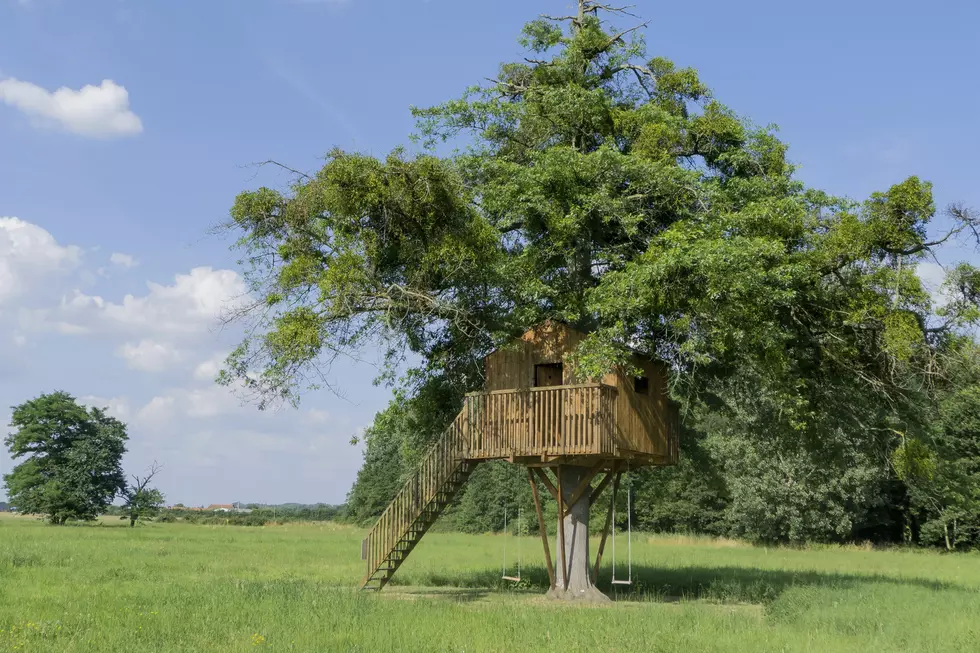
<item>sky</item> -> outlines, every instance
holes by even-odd
[[[174,0],[153,3],[130,0],[0,0],[0,422],[9,422],[9,407],[53,390],[65,390],[89,405],[104,406],[129,425],[130,442],[124,465],[128,473],[141,473],[155,460],[163,466],[158,483],[170,502],[192,505],[232,502],[342,502],[359,467],[363,449],[350,443],[388,402],[391,389],[374,386],[373,352],[365,352],[366,363],[340,362],[330,372],[345,396],[322,392],[305,395],[299,408],[264,413],[213,383],[214,373],[241,333],[219,327],[219,315],[244,299],[245,287],[229,241],[209,232],[225,219],[237,193],[263,184],[282,187],[289,177],[254,165],[271,158],[303,171],[314,171],[333,146],[382,156],[407,140],[413,125],[408,109],[458,97],[466,87],[493,75],[499,63],[522,56],[516,39],[523,23],[541,13],[565,13],[570,0],[498,0],[492,3],[427,0]],[[758,124],[776,123],[807,184],[858,200],[914,174],[933,182],[938,206],[956,202],[980,208],[975,152],[980,150],[980,82],[975,26],[980,23],[980,5],[959,0],[792,3],[761,0],[671,3],[636,0],[633,12],[651,20],[646,36],[649,52],[697,69],[718,99]],[[978,259],[966,246],[951,248],[940,263]],[[9,472],[13,462],[0,450],[0,473]],[[941,270],[934,264],[921,272],[933,281]]]

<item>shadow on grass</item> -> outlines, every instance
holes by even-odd
[[[954,584],[922,579],[905,579],[876,574],[856,574],[833,572],[769,570],[756,568],[695,566],[669,569],[645,566],[633,567],[631,585],[611,585],[609,567],[601,568],[597,587],[613,599],[670,602],[681,600],[704,600],[716,602],[768,604],[776,600],[785,590],[796,587],[826,587],[844,590],[864,584],[882,583],[911,586],[937,591],[955,589]],[[390,584],[405,587],[409,585],[453,589],[457,591],[482,590],[486,592],[512,591],[540,595],[548,590],[549,582],[547,570],[539,565],[522,570],[522,580],[516,583],[502,579],[499,571],[490,569],[450,574],[426,573],[395,577]],[[623,569],[617,578],[626,577]]]

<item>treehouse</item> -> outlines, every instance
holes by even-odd
[[[613,481],[613,501],[622,471],[650,465],[669,465],[677,462],[679,425],[677,408],[667,396],[667,369],[663,364],[634,354],[631,371],[618,368],[598,379],[581,379],[570,356],[586,335],[560,322],[547,321],[533,328],[514,341],[490,354],[485,360],[485,389],[466,396],[463,408],[377,522],[361,546],[368,567],[362,588],[381,590],[480,462],[496,459],[527,467],[539,520],[553,592],[591,593],[605,541],[604,534],[593,572],[588,563],[588,508]],[[552,562],[535,479],[542,484],[559,504],[558,548],[562,562],[557,574]],[[605,531],[609,530],[612,514],[612,501]]]

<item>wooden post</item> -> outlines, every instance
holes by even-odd
[[[579,485],[574,491],[572,495],[566,503],[569,508],[575,504],[585,491],[590,489],[590,483],[606,462],[600,459],[588,472],[583,478]]]
[[[597,580],[598,574],[606,540],[612,524],[612,520],[614,509],[614,504],[617,496],[620,479],[622,472],[617,471],[613,483],[612,495],[606,521],[598,549],[592,578],[594,584]]]
[[[556,583],[555,578],[555,573],[550,552],[550,548],[546,525],[541,506],[538,490],[534,481],[534,475],[529,467],[527,470],[538,520],[540,533],[542,539],[550,585],[550,589],[554,589]]]

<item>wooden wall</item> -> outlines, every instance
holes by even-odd
[[[563,384],[570,385],[577,383],[572,366],[563,360],[568,352],[574,351],[584,338],[583,334],[561,323],[546,322],[525,333],[522,337],[490,354],[485,360],[486,391],[518,389],[534,387],[535,364],[563,363]]]
[[[667,396],[667,369],[662,363],[636,357],[633,363],[643,370],[649,381],[648,394],[636,394],[633,377],[618,369],[604,376],[600,382],[617,388],[617,437],[620,450],[660,457],[663,463],[673,463],[677,461],[678,423],[677,410]],[[563,384],[570,385],[591,381],[576,376],[574,368],[565,358],[568,353],[573,352],[586,336],[564,324],[548,321],[530,330],[520,338],[489,355],[485,361],[486,391],[494,391],[529,388],[534,386],[535,364],[563,363]]]

